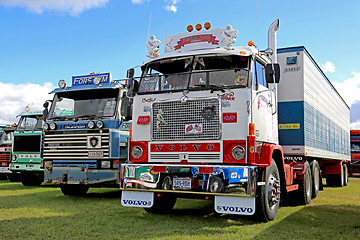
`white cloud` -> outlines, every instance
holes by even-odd
[[[353,72],[353,77],[349,78],[342,82],[332,82],[332,83],[340,94],[344,99],[347,103],[350,106],[355,103],[360,101],[360,73],[357,73]]]
[[[52,99],[52,95],[47,94],[54,89],[53,84],[49,83],[45,83],[44,85],[34,84],[29,83],[25,84],[20,84],[4,83],[0,82],[0,87],[1,91],[0,98],[1,105],[0,112],[0,124],[7,124],[16,122],[19,120],[15,117],[21,113],[28,104],[33,104],[32,110],[43,110],[42,104],[47,100]]]
[[[329,61],[325,61],[327,62],[321,67],[323,72],[331,72],[331,73],[335,72],[335,67],[333,63]]]
[[[168,11],[176,13],[177,11],[178,10],[176,5],[181,1],[179,0],[166,0],[164,1],[168,3],[168,5],[166,5],[165,9]]]
[[[134,4],[141,4],[147,1],[149,2],[151,0],[132,0],[130,1]]]
[[[77,16],[83,12],[92,8],[102,7],[106,5],[110,0],[0,0],[0,5],[8,7],[19,7],[24,8],[31,12],[38,14],[42,14],[44,12],[51,11],[63,13],[68,13],[72,15]],[[131,1],[137,1],[133,0]]]
[[[350,123],[350,129],[360,129],[360,120],[357,121],[352,123]]]

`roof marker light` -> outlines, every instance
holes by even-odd
[[[255,46],[253,41],[249,41],[248,44],[248,46]]]
[[[211,25],[209,22],[207,22],[204,24],[204,28],[207,30],[210,29]]]
[[[193,31],[193,26],[192,25],[188,25],[187,28],[188,31],[191,32]]]
[[[199,32],[202,28],[202,25],[201,24],[197,24],[196,27],[196,28]]]

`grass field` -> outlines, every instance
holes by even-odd
[[[268,223],[258,223],[249,218],[231,215],[220,215],[213,213],[212,201],[182,199],[178,200],[173,211],[169,214],[163,215],[149,214],[140,208],[123,208],[120,203],[120,192],[116,189],[90,189],[86,197],[74,197],[64,196],[59,189],[50,185],[46,185],[39,187],[24,187],[19,183],[0,181],[0,239],[143,239],[287,239],[360,239],[360,178],[350,178],[348,186],[343,188],[324,188],[317,198],[312,200],[311,204],[306,206],[281,207],[275,220]]]

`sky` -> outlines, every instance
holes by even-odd
[[[229,24],[239,31],[235,45],[241,46],[252,40],[261,51],[267,48],[267,32],[270,25],[276,19],[280,19],[280,27],[277,36],[277,44],[279,48],[304,45],[351,108],[351,128],[360,128],[360,62],[358,58],[360,50],[360,0],[345,0],[340,2],[336,0],[229,0],[225,1],[211,0],[0,0],[0,124],[18,122],[16,117],[28,104],[32,105],[34,110],[41,110],[44,100],[53,98],[48,93],[57,86],[58,80],[63,79],[70,85],[72,76],[88,74],[92,72],[111,72],[114,79],[125,79],[127,69],[142,64],[147,58],[146,41],[153,35],[163,42],[165,36],[186,32],[186,27],[190,24],[194,25],[210,22],[213,28],[224,28]],[[163,55],[163,44],[158,52]]]

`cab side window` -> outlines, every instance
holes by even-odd
[[[256,61],[255,66],[253,78],[253,88],[255,88],[256,82],[261,85],[265,86],[266,87],[265,71],[265,67],[258,61]]]

